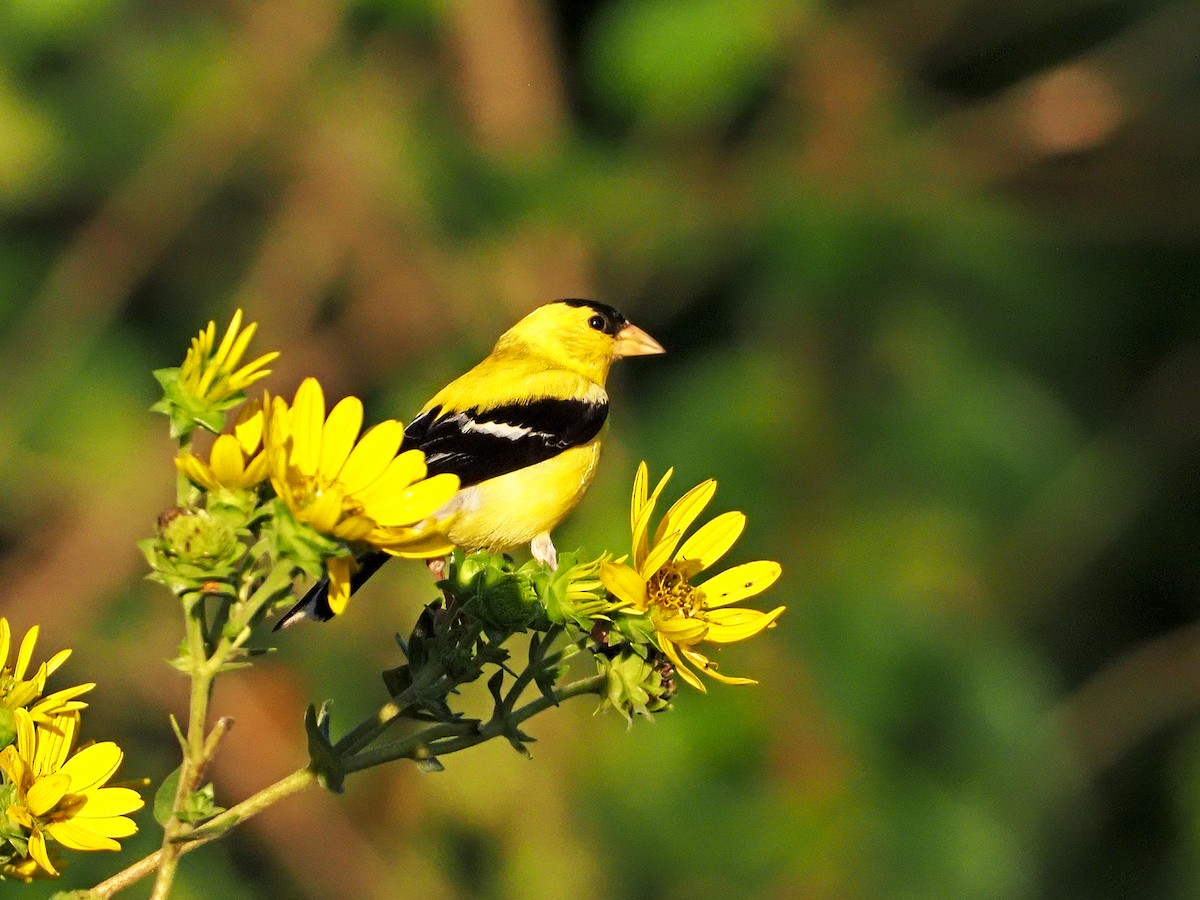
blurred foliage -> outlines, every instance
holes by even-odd
[[[428,777],[405,767],[348,782],[344,797],[302,797],[184,861],[180,896],[1062,897],[1193,896],[1198,882],[1200,642],[1197,632],[1200,361],[1200,135],[1197,131],[1200,13],[1194,3],[1138,0],[1024,2],[708,0],[378,0],[157,4],[134,0],[12,0],[0,5],[0,518],[1,614],[77,650],[72,672],[98,680],[88,735],[126,746],[125,772],[161,779],[173,766],[165,713],[186,703],[164,665],[179,639],[169,602],[142,578],[135,544],[171,499],[170,449],[144,408],[155,398],[149,369],[175,364],[195,330],[241,304],[283,354],[269,386],[288,393],[305,374],[368,399],[373,417],[406,417],[527,309],[556,296],[592,296],[615,304],[669,348],[667,357],[618,366],[607,452],[589,499],[559,532],[559,547],[620,545],[629,481],[639,458],[687,483],[718,478],[717,508],[745,510],[751,523],[735,555],[783,559],[784,577],[769,598],[790,608],[771,637],[731,650],[730,670],[755,672],[761,686],[684,695],[650,728],[567,708],[539,723],[533,762],[485,746]],[[226,806],[303,760],[302,708],[328,695],[351,721],[383,698],[372,678],[431,591],[416,565],[373,584],[342,622],[280,634],[278,654],[217,694],[215,711],[238,720],[213,774]],[[60,887],[90,885],[120,865],[95,853],[68,870]],[[134,850],[157,843],[146,815]]]

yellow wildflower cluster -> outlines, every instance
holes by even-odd
[[[30,665],[39,629],[35,627],[25,635],[11,668],[8,659],[12,634],[7,620],[0,616],[0,877],[27,881],[37,877],[54,877],[59,874],[50,847],[51,842],[72,850],[120,850],[119,839],[136,833],[135,823],[126,816],[144,806],[138,791],[128,787],[106,787],[124,756],[113,742],[94,743],[76,751],[75,740],[84,703],[75,698],[95,687],[88,683],[45,695],[45,682],[70,656],[70,650],[61,651],[33,670]]]

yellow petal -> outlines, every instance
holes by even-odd
[[[667,512],[657,528],[653,543],[657,544],[663,535],[673,532],[685,533],[691,526],[715,494],[717,484],[715,480],[709,479],[685,493]]]
[[[676,643],[688,644],[704,638],[708,630],[708,625],[702,620],[677,616],[669,618],[655,619],[656,630]]]
[[[741,512],[729,512],[716,517],[707,523],[688,539],[680,549],[676,556],[676,561],[694,563],[696,571],[703,571],[717,561],[730,549],[740,536],[745,526],[746,518]]]
[[[735,603],[760,593],[772,585],[781,574],[781,566],[775,561],[756,561],[733,567],[718,574],[695,587],[703,593],[707,609],[713,609]]]
[[[782,606],[768,612],[744,608],[726,608],[711,611],[705,616],[711,627],[705,638],[708,642],[718,644],[731,643],[747,639],[772,626],[786,608]]]
[[[633,526],[632,543],[634,551],[634,565],[641,571],[648,552],[648,528],[657,500],[673,472],[673,468],[668,470],[644,504]]]
[[[639,574],[648,581],[670,559],[682,537],[682,532],[676,531],[667,535],[661,541],[656,539],[654,545],[638,569]]]
[[[231,372],[237,367],[249,344],[257,330],[258,324],[255,322],[250,324],[238,334],[226,357],[222,361],[222,368],[227,372]]]
[[[327,488],[302,510],[298,512],[298,517],[315,529],[324,533],[331,533],[341,517],[343,506],[343,492],[339,486],[335,485]]]
[[[71,821],[95,835],[110,838],[125,838],[137,833],[138,829],[136,823],[131,819],[125,816],[95,817],[87,817],[77,814]]]
[[[413,524],[427,518],[448,502],[458,489],[459,479],[454,475],[443,473],[428,479],[424,479],[393,495],[383,497],[366,506],[366,513],[382,527]]]
[[[68,713],[55,716],[50,723],[39,726],[37,730],[37,745],[33,761],[34,774],[39,776],[59,771],[67,760],[78,724],[79,718],[78,713]]]
[[[144,800],[138,792],[130,788],[116,787],[106,787],[92,790],[86,793],[84,804],[75,815],[82,817],[99,818],[121,816],[141,809],[144,805]]]
[[[113,850],[120,850],[119,842],[93,831],[77,820],[72,819],[48,824],[45,829],[57,842],[70,849],[82,851]]]
[[[417,450],[410,450],[402,453],[390,461],[378,477],[352,495],[363,505],[365,513],[375,518],[371,510],[377,504],[381,504],[400,495],[411,485],[424,476],[426,469],[423,452]]]
[[[352,515],[341,520],[333,530],[333,535],[345,541],[366,541],[378,524],[372,519],[363,515]]]
[[[290,462],[304,475],[310,477],[316,474],[320,457],[325,411],[325,403],[322,388],[316,379],[309,377],[302,382],[297,391],[290,412],[290,427],[293,444]]]
[[[216,490],[219,486],[213,476],[209,467],[189,452],[183,451],[175,458],[176,468],[186,476],[190,481],[209,490]]]
[[[19,708],[13,711],[17,729],[17,735],[16,748],[18,753],[31,768],[36,755],[37,741],[37,734],[31,714],[27,710]]]
[[[123,758],[123,753],[114,742],[107,741],[94,744],[82,749],[62,765],[61,772],[71,776],[71,792],[82,793],[102,785],[114,775]]]
[[[386,420],[368,430],[351,452],[338,476],[348,495],[354,495],[381,476],[395,457],[403,439],[403,426],[395,420]]]
[[[600,567],[599,578],[609,593],[640,611],[644,611],[648,604],[648,599],[646,583],[635,570],[623,563],[603,562]]]
[[[0,616],[0,670],[2,670],[7,666],[8,656],[11,644],[11,632],[9,624],[5,617]]]
[[[441,531],[425,533],[417,529],[401,528],[399,529],[381,529],[372,535],[371,543],[380,549],[398,558],[417,559],[427,559],[445,555],[453,550],[455,546]]]
[[[269,375],[271,371],[263,368],[281,355],[278,351],[271,351],[255,359],[232,374],[229,379],[229,386],[231,391],[241,390],[259,380]]]
[[[631,533],[636,531],[637,525],[647,501],[648,493],[648,468],[645,461],[641,461],[636,471],[633,489],[631,494],[630,523]]]
[[[28,852],[37,862],[39,866],[53,877],[58,877],[59,873],[50,861],[43,831],[35,828],[28,841]]]
[[[211,369],[215,371],[222,369],[240,329],[243,316],[243,311],[239,308],[235,312],[219,347],[212,358]],[[255,326],[248,329],[252,332]]]
[[[236,437],[230,434],[222,434],[216,438],[211,451],[209,465],[214,479],[219,484],[231,487],[238,486],[243,476],[245,465],[245,457],[241,446]]]
[[[233,433],[244,452],[248,456],[254,453],[260,445],[263,437],[264,421],[263,405],[261,401],[252,401],[244,405],[233,427]]]
[[[351,595],[351,577],[358,564],[352,556],[333,557],[326,561],[326,571],[329,579],[328,602],[333,615],[340,615],[344,610]]]
[[[682,647],[682,652],[688,660],[702,670],[704,674],[726,684],[737,685],[757,684],[758,682],[750,678],[728,676],[721,674],[718,670],[716,664],[711,662],[707,657],[697,651]]]
[[[96,683],[86,683],[58,691],[43,697],[35,704],[33,710],[48,710],[66,703],[94,689]]]
[[[26,804],[31,814],[39,817],[45,815],[54,808],[70,788],[71,778],[65,774],[54,774],[37,778],[27,793]]]
[[[363,405],[357,397],[346,397],[336,404],[324,425],[319,464],[319,472],[327,479],[334,479],[345,463],[358,437],[363,422]]]
[[[45,664],[47,675],[52,674],[65,663],[72,653],[71,649],[64,649],[57,653]]]
[[[17,680],[23,680],[31,659],[35,644],[40,631],[39,626],[35,625],[28,630],[21,643],[12,676]]]
[[[0,770],[7,778],[10,783],[19,786],[25,781],[28,773],[28,767],[13,744],[0,751]]]
[[[239,487],[248,488],[256,486],[266,478],[269,472],[269,460],[265,452],[261,452],[250,461],[243,474]]]

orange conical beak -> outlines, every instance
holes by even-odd
[[[644,355],[651,355],[665,353],[665,348],[647,333],[631,323],[627,323],[616,333],[613,354],[616,358]]]

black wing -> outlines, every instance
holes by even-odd
[[[404,449],[421,449],[425,454],[429,475],[455,473],[465,487],[547,460],[570,448],[588,443],[598,435],[606,419],[608,406],[606,402],[544,398],[525,403],[512,404],[481,411],[477,407],[461,412],[445,414],[440,406],[432,407],[412,421],[405,430]]]

